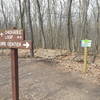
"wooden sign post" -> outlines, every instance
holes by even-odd
[[[88,65],[88,47],[91,47],[92,43],[92,42],[93,41],[89,40],[85,39],[87,40],[81,40],[81,47],[84,47],[84,61],[83,72],[87,72],[88,67],[87,63]]]
[[[11,71],[12,75],[11,73],[12,77],[12,100],[19,100],[19,77],[18,72],[19,74],[18,69],[18,49],[16,49],[12,48],[11,51]]]
[[[86,72],[88,68],[88,64],[87,66],[88,62],[87,60],[88,60],[87,56],[88,58],[88,48],[86,46],[84,49],[84,63],[83,72]]]
[[[12,75],[11,73],[12,77],[12,100],[19,100],[19,82],[18,67],[18,49],[32,49],[32,42],[30,41],[25,41],[24,39],[25,33],[24,35],[23,30],[20,30],[15,29],[11,30],[7,30],[0,32],[0,48],[7,48],[11,49],[11,71]]]

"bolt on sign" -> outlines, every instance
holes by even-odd
[[[12,29],[14,30],[9,30],[1,31],[0,34],[0,48],[6,48],[11,49],[11,66],[12,80],[12,100],[19,100],[19,82],[18,67],[18,49],[32,49],[32,43],[33,42],[24,40],[25,33],[24,35],[23,30]]]
[[[24,40],[23,31],[24,30],[16,30],[12,29],[14,30],[8,30],[0,31],[0,40],[15,40],[13,41],[18,40]]]

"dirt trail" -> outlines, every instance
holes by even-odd
[[[48,60],[35,59],[31,59],[27,58],[28,59],[22,58],[20,59],[19,60],[19,67],[20,85],[20,100],[100,100],[100,86],[98,86],[94,84],[92,84],[87,81],[80,78],[78,73],[64,72],[61,70],[57,68],[56,63]],[[1,57],[0,60],[0,100],[11,100],[11,82],[10,62],[10,58],[8,57]]]

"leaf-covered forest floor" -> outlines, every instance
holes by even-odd
[[[99,56],[96,60],[95,64],[90,63],[91,59],[91,57],[88,57],[89,61],[88,67],[88,71],[87,73],[83,73],[82,71],[83,67],[83,56],[82,54],[70,53],[68,51],[64,50],[37,49],[36,51],[35,49],[35,57],[33,58],[30,57],[30,52],[26,50],[19,50],[19,72],[20,92],[20,100],[68,100],[99,100],[100,98],[100,61]],[[11,100],[12,93],[11,90],[11,60],[9,54],[10,56],[10,50],[3,50],[3,52],[1,52],[1,55],[6,55],[4,56],[0,56],[0,100]]]
[[[95,61],[95,63],[91,63],[92,56],[88,56],[88,69],[86,73],[83,73],[83,68],[84,64],[83,66],[84,63],[83,58],[84,60],[83,55],[83,53],[80,54],[76,53],[71,53],[66,50],[62,50],[56,49],[57,50],[47,49],[43,49],[39,48],[41,49],[36,49],[34,50],[35,54],[36,59],[37,58],[41,58],[45,60],[48,60],[46,59],[51,60],[57,62],[58,66],[58,68],[64,71],[65,72],[75,72],[79,73],[81,78],[85,79],[93,83],[100,85],[100,57],[98,56]],[[30,57],[30,51],[28,50],[19,50],[19,57]],[[0,55],[2,55],[9,56],[10,54],[10,50],[6,50],[8,49],[4,50],[0,50]]]
[[[88,69],[86,73],[83,72],[84,63],[83,59],[83,55],[76,56],[76,54],[74,53],[72,54],[71,54],[64,56],[60,56],[57,58],[56,59],[59,63],[59,68],[65,71],[66,72],[75,72],[79,73],[81,78],[85,79],[93,83],[100,85],[100,59],[98,56],[96,59],[95,63],[91,63],[90,61],[91,57],[88,57]]]

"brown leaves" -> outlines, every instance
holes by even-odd
[[[100,60],[98,57],[97,59],[95,63],[96,64],[88,63],[88,69],[87,73],[84,73],[82,72],[83,68],[83,63],[84,63],[83,59],[83,55],[81,55],[71,54],[63,58],[62,56],[62,58],[60,57],[56,60],[59,60],[60,67],[63,69],[65,70],[63,71],[70,72],[76,72],[80,73],[80,77],[90,81],[94,83],[100,84]],[[88,62],[91,58],[92,57],[88,57]]]

